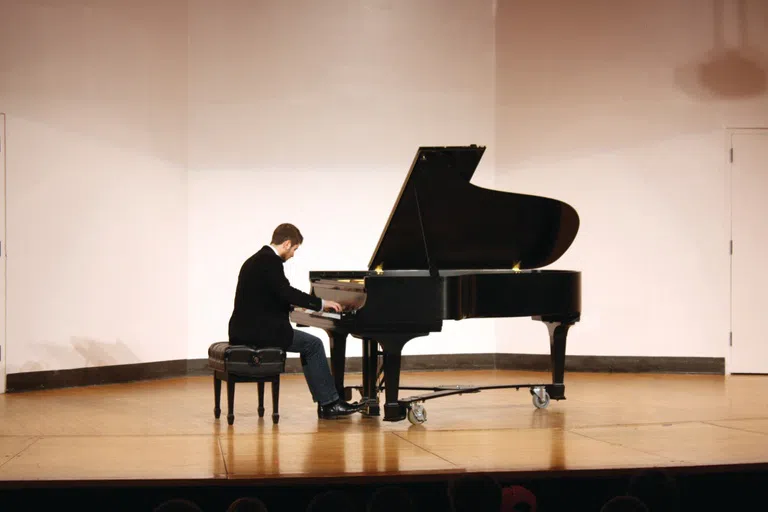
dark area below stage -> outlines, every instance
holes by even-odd
[[[349,494],[360,512],[364,511],[373,492],[380,487],[394,485],[406,488],[417,510],[450,510],[448,491],[450,482],[459,475],[422,475],[410,478],[401,475],[393,478],[382,477],[363,479],[304,479],[284,483],[280,481],[223,481],[205,480],[193,483],[187,482],[166,485],[161,482],[120,482],[96,484],[92,482],[2,482],[0,492],[0,510],[9,512],[71,507],[79,511],[99,510],[122,511],[150,511],[165,500],[177,498],[190,499],[206,511],[224,511],[238,497],[253,496],[260,498],[270,511],[305,511],[311,499],[319,493],[333,489],[341,490]],[[681,468],[667,468],[668,473],[674,477],[680,494],[680,511],[753,509],[753,503],[765,504],[768,491],[768,468],[764,465],[748,466]],[[599,511],[603,504],[614,496],[626,494],[630,477],[638,471],[607,471],[586,473],[572,471],[559,473],[542,473],[519,475],[489,473],[503,486],[522,485],[534,493],[538,502],[538,512],[585,510]]]

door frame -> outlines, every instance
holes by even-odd
[[[732,155],[733,141],[733,135],[744,134],[751,134],[768,133],[768,126],[763,127],[757,126],[748,127],[730,126],[724,126],[725,144],[724,152],[725,158],[725,167],[728,171],[724,173],[726,183],[725,183],[728,229],[729,273],[728,328],[729,332],[726,333],[725,370],[725,375],[733,374],[733,370],[731,366],[732,358],[733,306],[733,259],[731,242],[733,243],[733,163]]]
[[[2,307],[0,310],[0,319],[2,322],[2,327],[0,330],[0,350],[2,350],[2,354],[0,354],[0,394],[6,393],[7,375],[7,262],[7,241],[6,237],[7,231],[7,156],[6,133],[6,114],[0,110],[0,144],[2,144],[2,162],[0,162],[2,175],[0,178],[3,182],[2,193],[2,203],[0,206],[3,210],[2,223],[0,226],[0,240],[2,243],[0,258],[0,262],[4,278],[1,292],[3,298]]]

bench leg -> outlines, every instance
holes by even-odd
[[[221,380],[214,374],[213,378],[214,380],[214,400],[215,404],[214,409],[214,415],[217,420],[220,416],[221,408],[220,410],[221,387]]]
[[[229,380],[227,383],[228,413],[227,420],[229,425],[233,425],[234,421],[234,408],[235,388],[235,384],[234,380]]]
[[[273,408],[273,412],[272,416],[273,424],[277,424],[279,421],[278,404],[279,406],[279,395],[280,379],[279,375],[273,379],[271,383],[272,397]]]
[[[265,383],[262,381],[258,381],[258,413],[259,417],[264,417],[264,401]]]

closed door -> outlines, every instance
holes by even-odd
[[[5,114],[0,113],[0,393],[5,393],[6,387],[6,333],[7,329],[6,314],[6,252],[5,235],[6,231],[5,208],[6,197],[5,190],[5,159]]]
[[[768,332],[765,321],[768,316],[768,129],[731,133],[732,156],[731,169],[732,244],[731,267],[731,339],[729,373],[768,373]]]

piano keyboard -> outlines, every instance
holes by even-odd
[[[294,310],[300,311],[312,316],[330,318],[340,320],[342,315],[338,313],[319,311],[315,311],[303,308],[298,308],[298,307]]]

